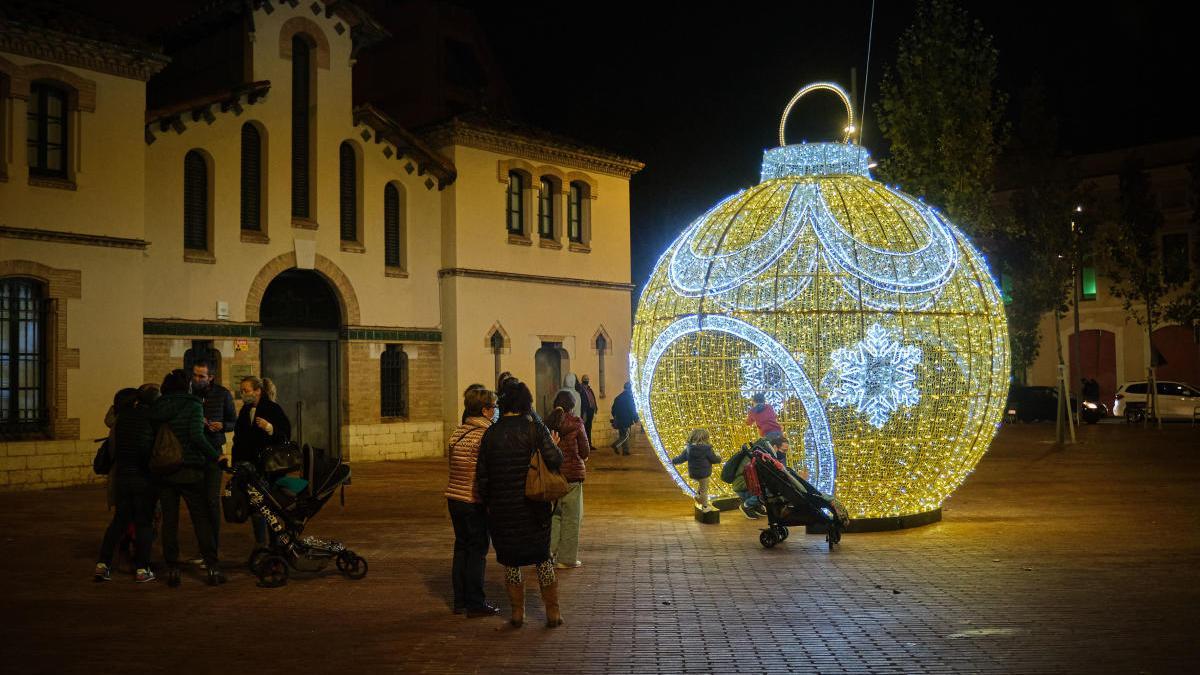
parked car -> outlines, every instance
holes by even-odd
[[[1156,381],[1159,415],[1164,419],[1193,419],[1196,408],[1200,406],[1200,390],[1185,383],[1172,381]],[[1117,390],[1113,406],[1113,415],[1127,418],[1140,417],[1149,405],[1148,384],[1145,380],[1121,384]]]
[[[1010,390],[1006,408],[1009,415],[1014,416],[1020,421],[1029,422],[1040,420],[1057,420],[1058,400],[1058,388],[1050,386],[1013,386]],[[1079,401],[1075,395],[1071,395],[1071,405],[1078,411]]]

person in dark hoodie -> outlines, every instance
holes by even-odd
[[[114,552],[121,537],[132,523],[135,528],[135,548],[134,561],[137,583],[153,582],[156,578],[150,566],[150,557],[153,538],[153,519],[158,497],[148,463],[154,440],[154,428],[149,419],[150,408],[158,396],[158,386],[151,386],[138,389],[122,389],[114,406],[114,428],[109,440],[113,464],[109,476],[114,482],[115,513],[105,533],[98,555],[94,576],[96,581],[110,581]]]
[[[694,429],[689,436],[688,444],[682,453],[671,461],[676,465],[687,462],[689,478],[697,482],[696,500],[701,510],[706,511],[712,510],[709,501],[708,487],[713,465],[722,463],[720,457],[714,452],[709,440],[709,432],[705,429]]]
[[[186,502],[201,555],[207,570],[207,580],[210,586],[225,582],[225,577],[219,567],[217,544],[214,536],[205,482],[205,473],[209,464],[218,461],[219,452],[206,438],[202,402],[189,392],[189,377],[181,368],[166,375],[161,387],[162,396],[155,402],[151,410],[151,421],[160,424],[166,424],[176,436],[182,449],[183,466],[173,472],[160,478],[160,497],[163,515],[162,528],[162,547],[168,575],[168,586],[175,587],[180,584],[178,527],[180,497]]]

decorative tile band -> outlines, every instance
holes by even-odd
[[[263,329],[260,324],[248,323],[166,320],[144,319],[143,324],[143,334],[149,336],[187,336],[261,338]],[[442,331],[435,329],[418,329],[375,327],[357,327],[351,326],[340,330],[340,339],[354,341],[399,342],[423,342],[440,343],[442,339]]]

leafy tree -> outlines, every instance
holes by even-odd
[[[1141,326],[1145,327],[1147,340],[1153,354],[1151,338],[1155,325],[1164,320],[1166,307],[1165,300],[1173,286],[1162,276],[1162,258],[1159,245],[1159,234],[1164,224],[1164,218],[1150,189],[1150,180],[1139,157],[1130,156],[1123,162],[1119,171],[1119,200],[1118,217],[1106,244],[1107,259],[1106,272],[1111,282],[1110,293],[1123,300],[1125,311]],[[1148,364],[1150,406],[1157,420],[1157,400],[1152,363]]]
[[[1200,275],[1192,274],[1190,282],[1183,293],[1167,305],[1165,315],[1168,320],[1194,328],[1200,325]],[[1189,186],[1189,205],[1191,209],[1190,227],[1193,240],[1200,234],[1200,152],[1192,158],[1188,168],[1190,177]],[[1200,267],[1200,245],[1193,244],[1193,267]]]
[[[876,112],[881,131],[890,145],[890,156],[881,162],[880,176],[944,208],[949,217],[975,237],[989,237],[995,225],[991,210],[992,172],[1006,132],[1001,120],[1006,98],[993,87],[997,72],[998,53],[984,28],[953,0],[922,0],[918,5],[914,21],[900,38],[897,62],[886,67]]]

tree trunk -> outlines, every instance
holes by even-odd
[[[1147,340],[1149,355],[1148,382],[1149,403],[1151,408],[1151,413],[1155,421],[1156,428],[1161,430],[1162,424],[1158,406],[1157,394],[1156,369],[1154,362],[1154,347],[1152,342],[1153,326],[1153,302],[1148,298],[1146,302],[1147,322]]]
[[[1066,429],[1070,429],[1071,444],[1074,440],[1075,432],[1071,416],[1069,387],[1066,386],[1066,380],[1069,376],[1065,374],[1060,322],[1062,317],[1057,308],[1054,314],[1055,333],[1058,368],[1056,388],[1058,392],[1058,401],[1056,417],[1056,443],[1061,444],[1067,443]]]

